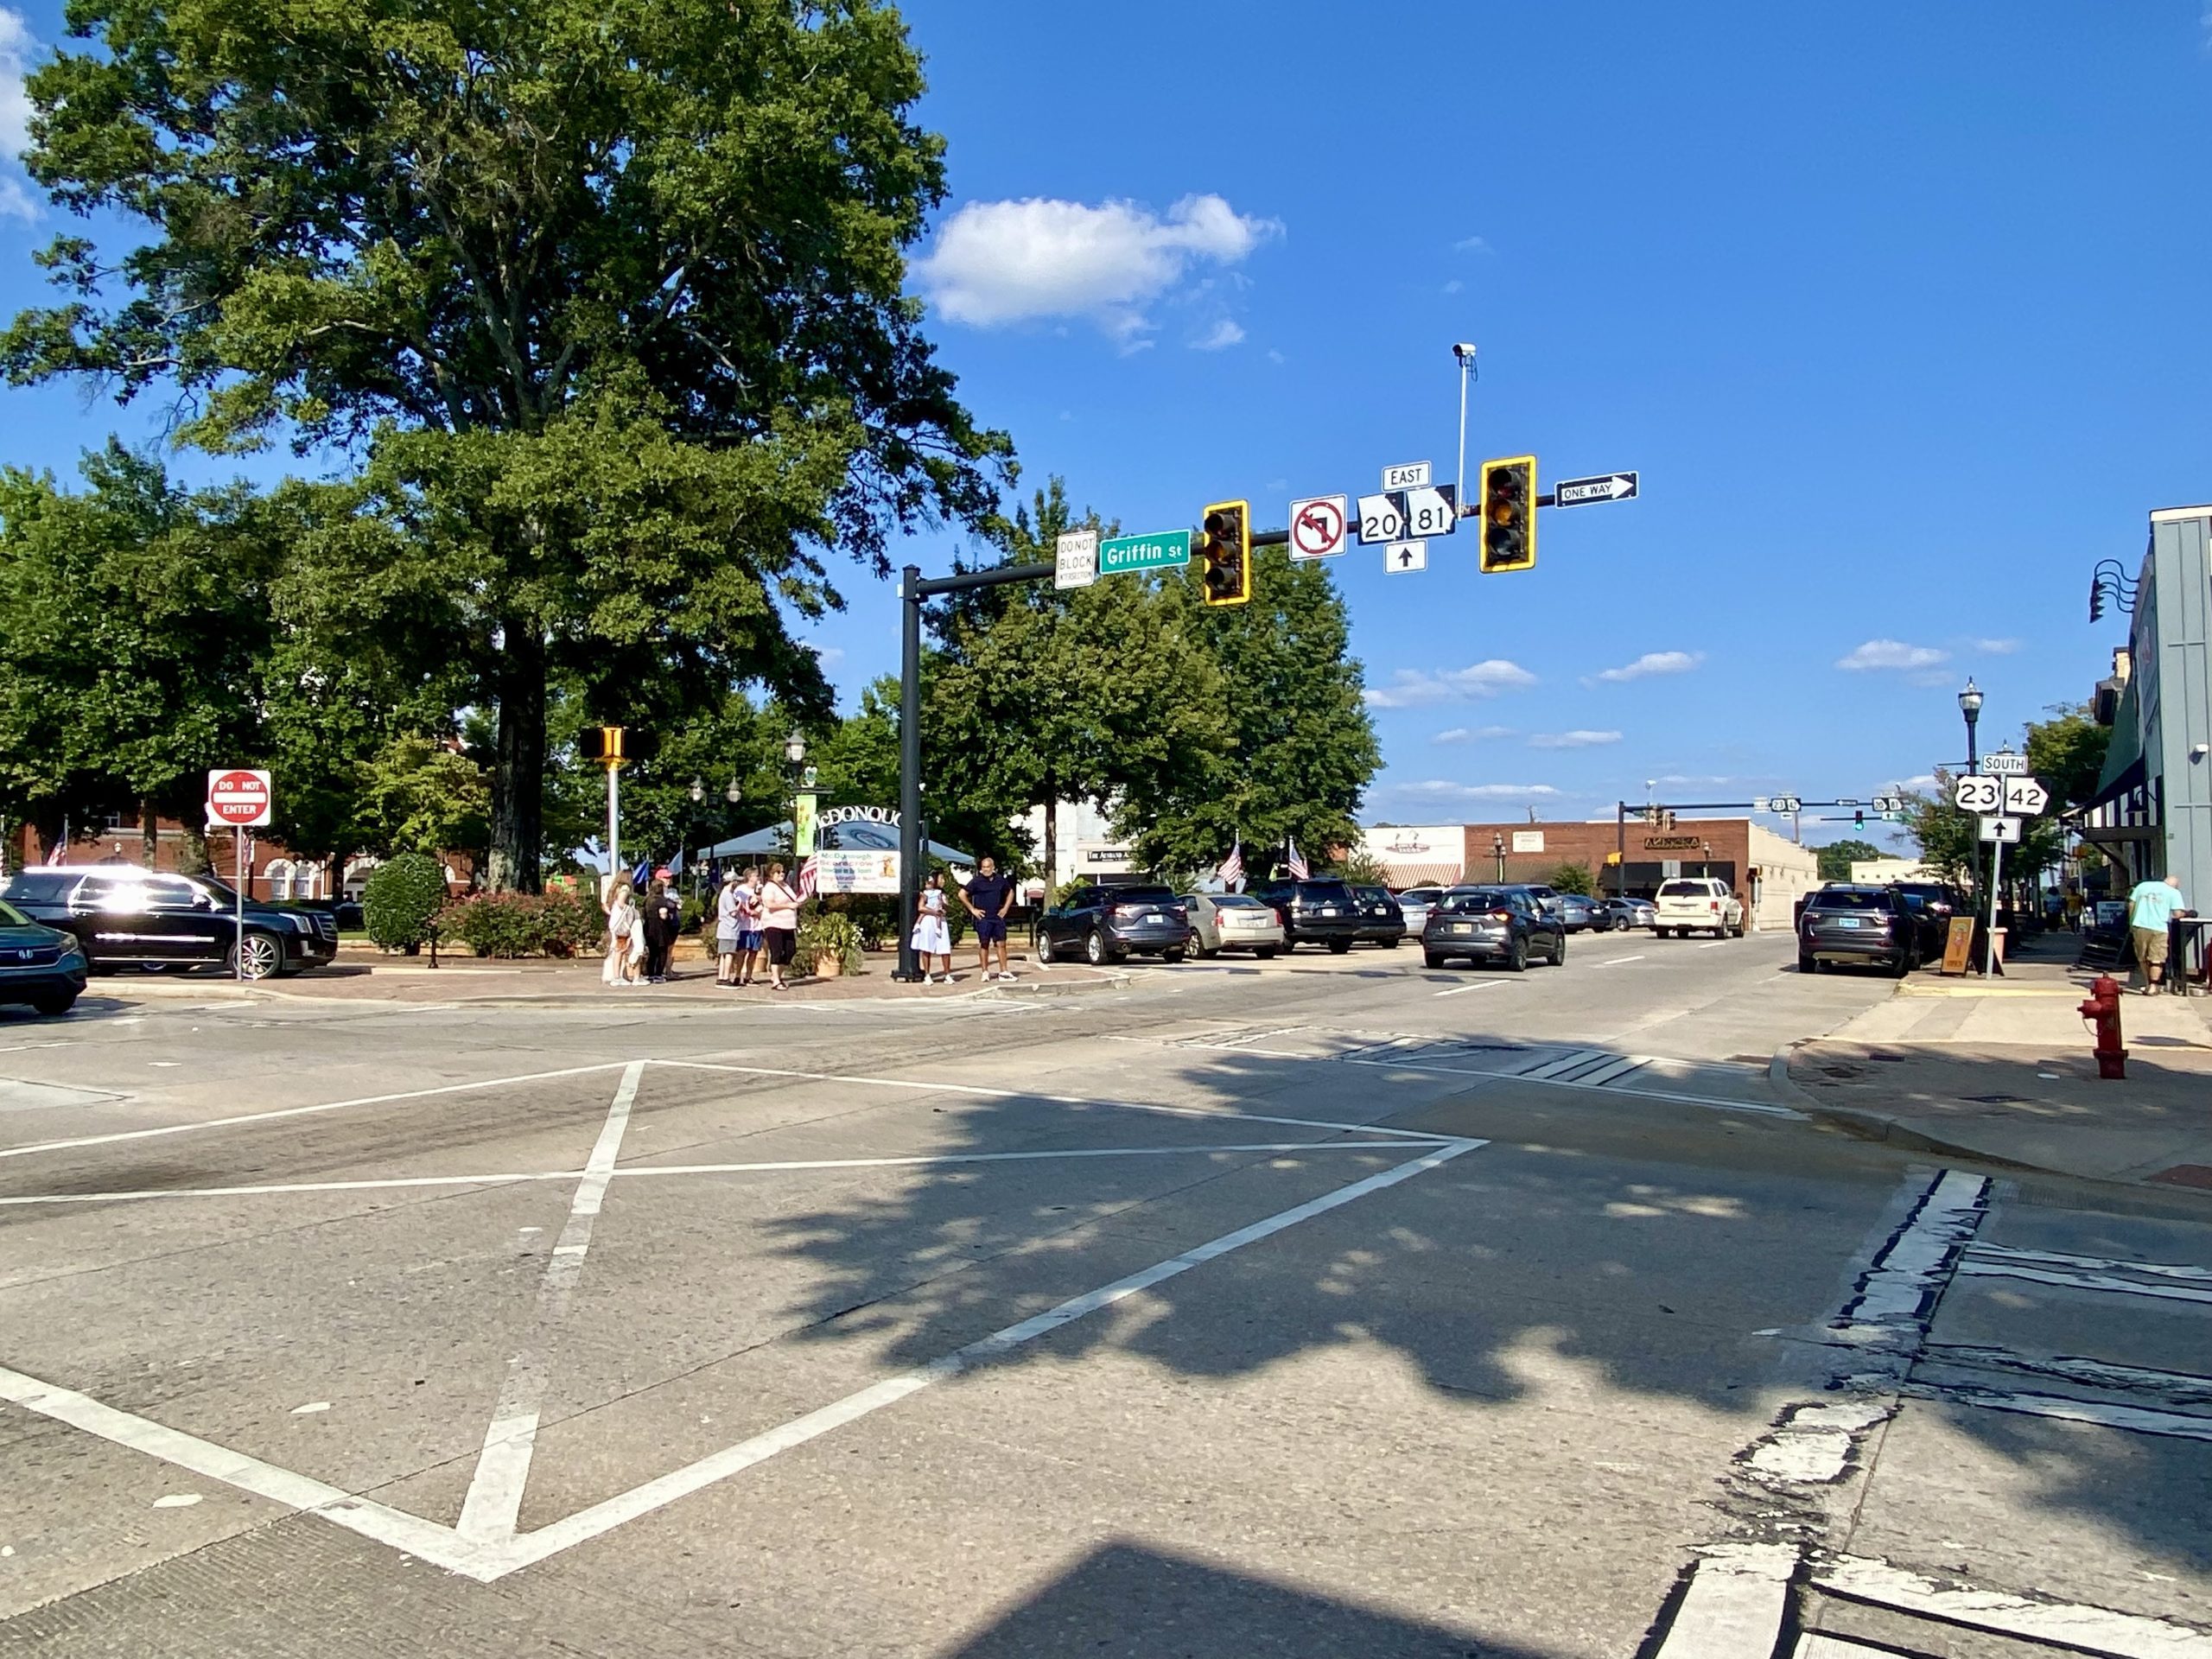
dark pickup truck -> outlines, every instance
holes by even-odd
[[[0,896],[30,919],[74,935],[94,971],[125,966],[169,967],[222,966],[235,971],[234,956],[239,944],[236,893],[212,877],[150,871],[128,865],[45,867],[25,870],[8,879]],[[244,911],[245,976],[255,980],[328,963],[336,954],[336,923],[328,912],[247,900]]]

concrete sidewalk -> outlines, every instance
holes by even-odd
[[[2096,1179],[2212,1189],[2212,1033],[2203,998],[2124,995],[2120,1009],[2127,1058],[2126,1080],[2101,1080],[2093,1052],[2094,1035],[2076,1010],[2097,970],[2072,967],[2072,942],[2063,936],[2009,963],[2006,976],[1993,982],[1921,975],[1899,982],[1895,995],[1819,1039],[1795,1045],[1776,1055],[1771,1075],[1808,1110],[1856,1134],[1943,1154]]]

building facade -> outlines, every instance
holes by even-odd
[[[2150,540],[2135,584],[2129,646],[2115,654],[2113,675],[2097,687],[2092,707],[2113,732],[2097,792],[2075,817],[2081,838],[2113,861],[2115,891],[2169,873],[2179,877],[2184,894],[2196,909],[2212,909],[2212,671],[2208,671],[2208,619],[2212,619],[2212,505],[2159,510],[2150,514]]]
[[[246,832],[243,881],[233,832],[217,828],[195,836],[179,820],[160,817],[149,839],[141,821],[118,817],[70,830],[66,844],[57,849],[42,849],[35,829],[25,824],[6,844],[3,861],[10,871],[38,865],[133,865],[162,871],[200,869],[261,900],[293,900],[359,897],[368,876],[382,860],[365,855],[345,860],[342,869],[291,854],[281,840],[262,832]],[[468,855],[448,853],[442,860],[449,890],[467,891],[474,882],[474,861]]]

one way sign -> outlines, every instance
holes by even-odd
[[[1631,471],[1560,481],[1554,486],[1554,505],[1560,507],[1632,499],[1638,494],[1638,473]]]

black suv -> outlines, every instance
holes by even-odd
[[[1407,930],[1403,911],[1395,899],[1382,886],[1360,886],[1351,888],[1361,923],[1357,937],[1359,941],[1376,944],[1395,949],[1404,938]]]
[[[1939,958],[1947,945],[1949,923],[1955,916],[1967,913],[1963,895],[1948,885],[1934,882],[1900,881],[1891,884],[1892,890],[1902,895],[1920,928],[1919,955],[1923,961]]]
[[[1498,962],[1515,972],[1523,971],[1535,954],[1555,965],[1563,963],[1567,943],[1566,927],[1558,917],[1546,912],[1525,887],[1508,887],[1451,889],[1431,907],[1422,936],[1425,963],[1429,969],[1442,968],[1454,956],[1477,962]]]
[[[1032,950],[1040,964],[1079,956],[1093,966],[1123,960],[1132,953],[1156,954],[1167,962],[1182,962],[1195,936],[1185,905],[1171,887],[1154,885],[1106,887],[1085,884],[1067,894],[1061,905],[1046,909],[1035,923]]]
[[[42,867],[23,871],[9,879],[0,895],[31,919],[74,935],[94,969],[129,965],[158,967],[221,964],[234,970],[238,937],[235,890],[208,876],[154,872],[127,865]],[[330,913],[247,900],[245,908],[245,976],[257,979],[328,963],[336,953],[336,925]]]
[[[1334,954],[1346,954],[1360,934],[1363,924],[1360,906],[1349,886],[1340,880],[1319,879],[1301,881],[1278,880],[1260,882],[1249,889],[1249,895],[1274,909],[1284,927],[1286,951],[1301,944],[1323,944]]]
[[[1901,978],[1920,962],[1921,923],[1902,893],[1891,887],[1832,884],[1809,895],[1798,921],[1798,966],[1800,973],[1813,974],[1824,963],[1847,963],[1883,966]]]

